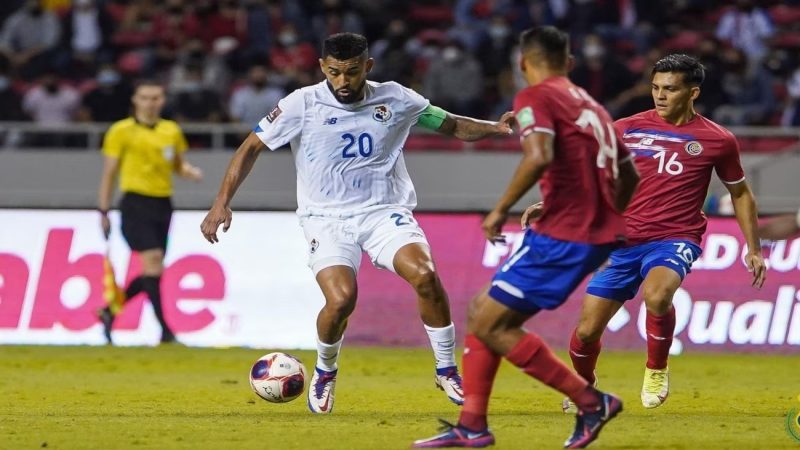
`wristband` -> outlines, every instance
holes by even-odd
[[[106,216],[108,215],[109,210],[105,210],[100,208],[97,208],[97,210],[101,215]]]

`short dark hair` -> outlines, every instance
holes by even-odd
[[[523,54],[534,49],[541,51],[544,55],[546,62],[552,67],[560,68],[566,66],[569,52],[569,38],[568,34],[552,26],[537,26],[526,30],[520,36],[520,46]]]
[[[135,80],[133,92],[135,93],[138,92],[139,88],[144,87],[157,87],[161,88],[165,93],[166,91],[164,84],[154,79],[146,78],[142,79]]]
[[[347,32],[333,34],[324,40],[322,50],[322,57],[331,56],[338,60],[348,60],[366,54],[368,46],[367,38],[359,34]]]
[[[705,67],[701,64],[697,58],[684,54],[670,54],[660,59],[654,65],[651,74],[651,78],[657,73],[675,72],[684,74],[684,82],[690,85],[699,87],[703,83],[705,76]]]

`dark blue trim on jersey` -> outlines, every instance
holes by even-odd
[[[635,149],[630,149],[631,153],[633,153],[633,155],[637,157],[641,156],[646,157],[651,157],[657,153],[659,153],[660,152],[655,150]]]
[[[255,128],[254,127],[253,132],[258,133],[265,131],[260,127],[260,124],[257,124]]]
[[[687,140],[687,141],[696,140],[696,139],[693,135],[677,133],[669,131],[643,128],[632,128],[625,130],[624,134],[633,133],[644,133],[663,136]]]

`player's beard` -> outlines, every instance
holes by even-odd
[[[362,99],[362,94],[365,88],[366,80],[364,80],[359,87],[355,90],[350,90],[351,95],[347,97],[341,97],[338,91],[333,89],[332,85],[329,82],[328,85],[337,101],[343,104],[348,104],[356,102]]]

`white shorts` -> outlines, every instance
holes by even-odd
[[[407,244],[418,243],[429,245],[424,233],[414,218],[410,210],[400,207],[389,207],[344,219],[314,216],[300,218],[300,224],[303,229],[308,245],[309,265],[315,275],[324,268],[339,265],[350,266],[356,274],[360,265],[362,251],[367,253],[375,267],[394,271],[393,263],[394,257],[398,250]]]

